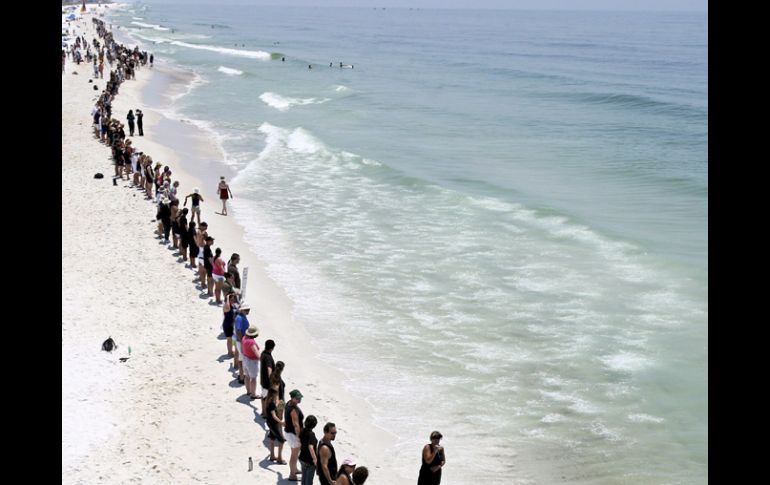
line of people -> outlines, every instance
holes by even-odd
[[[325,422],[320,441],[314,431],[319,422],[314,415],[305,416],[300,406],[304,395],[297,389],[290,390],[288,402],[285,397],[284,362],[273,359],[276,343],[273,339],[265,340],[263,350],[257,341],[261,331],[249,321],[250,305],[241,298],[240,256],[234,252],[226,263],[219,248],[212,249],[215,239],[208,233],[209,225],[201,219],[201,204],[204,200],[198,187],[185,197],[180,211],[179,181],[173,181],[171,168],[153,160],[150,156],[134,149],[120,122],[111,118],[111,104],[121,83],[130,77],[116,76],[116,71],[110,71],[110,81],[92,111],[96,138],[111,147],[115,166],[115,179],[126,177],[131,186],[145,193],[146,199],[153,201],[156,208],[156,236],[179,251],[180,261],[198,274],[198,287],[214,300],[211,304],[222,305],[223,314],[222,327],[226,342],[227,356],[234,360],[230,369],[239,384],[244,384],[248,402],[259,399],[269,455],[265,460],[275,464],[289,465],[289,480],[311,485],[316,474],[321,485],[363,485],[369,473],[365,466],[358,466],[354,459],[348,457],[339,464],[333,443],[338,432],[335,422]],[[435,430],[423,450],[419,485],[439,485],[445,459],[443,448],[439,444],[442,435]],[[118,69],[138,52],[116,43],[101,21],[94,18],[98,34],[103,40],[107,56],[118,61]],[[218,186],[225,216],[227,195],[233,196],[223,178]],[[288,464],[283,458],[283,446],[287,441],[290,449]],[[133,127],[129,116],[129,127],[133,135]],[[188,200],[192,201],[190,210],[186,207]]]

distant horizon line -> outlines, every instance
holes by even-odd
[[[456,6],[458,7],[444,6],[440,7],[428,6],[411,7],[403,6],[379,7],[370,6],[326,5],[311,4],[305,5],[294,4],[290,5],[272,4],[238,3],[219,2],[215,0],[210,0],[187,2],[183,0],[175,0],[159,2],[137,2],[112,0],[107,2],[102,0],[102,3],[150,5],[154,4],[197,5],[213,4],[220,6],[244,6],[267,7],[298,8],[324,8],[382,10],[478,10],[501,11],[522,11],[539,12],[543,11],[564,12],[617,12],[638,13],[642,12],[651,13],[700,13],[707,14],[709,10],[687,9],[607,9],[583,8],[574,9],[552,8],[531,8],[501,7],[497,6],[487,7],[480,6],[476,7]],[[92,0],[85,3],[97,3]],[[83,0],[74,0],[79,3]]]

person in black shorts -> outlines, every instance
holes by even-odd
[[[282,451],[285,440],[281,427],[283,426],[284,422],[278,414],[278,393],[274,390],[270,390],[267,395],[266,399],[267,403],[267,416],[266,421],[269,429],[270,449],[270,460],[280,464],[287,464],[282,458]],[[274,449],[276,440],[278,448],[277,458],[274,454]]]
[[[224,317],[222,325],[223,330],[226,337],[227,349],[228,357],[233,357],[234,355],[232,347],[232,339],[234,331],[235,309],[236,295],[234,291],[229,293],[225,296],[223,308]]]

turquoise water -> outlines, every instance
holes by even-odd
[[[112,17],[159,59],[193,70],[198,76],[189,93],[175,100],[174,110],[208,128],[227,153],[225,163],[239,173],[233,181],[234,206],[252,247],[295,303],[295,312],[323,348],[335,348],[322,357],[347,372],[347,384],[373,404],[376,423],[399,435],[399,446],[384,464],[416,477],[420,448],[431,429],[442,429],[451,463],[444,471],[446,483],[705,483],[708,470],[708,157],[707,14],[300,8],[215,6],[137,5]]]

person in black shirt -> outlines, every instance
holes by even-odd
[[[321,485],[332,485],[337,474],[337,469],[336,454],[334,448],[331,443],[336,437],[337,432],[336,425],[331,422],[327,422],[324,426],[324,435],[318,446],[318,457],[320,465],[318,466],[317,471]]]
[[[301,449],[299,455],[299,460],[301,467],[302,480],[301,481],[302,485],[312,485],[316,471],[317,461],[316,449],[318,442],[317,438],[313,430],[317,424],[317,417],[310,415],[305,418],[304,426],[300,434]]]
[[[136,113],[136,123],[138,131],[138,135],[143,137],[143,114],[141,110],[137,108]]]
[[[270,380],[271,374],[275,366],[272,354],[272,350],[275,348],[275,343],[271,338],[265,342],[265,348],[260,357],[260,384],[262,388],[261,400],[262,406],[262,416],[266,417],[267,394],[270,388]]]
[[[299,437],[304,419],[304,415],[299,406],[303,396],[299,390],[295,389],[290,392],[291,399],[286,403],[284,420],[285,422],[284,435],[288,442],[291,453],[289,462],[290,472],[288,479],[292,481],[297,480],[297,461],[301,446]]]
[[[439,485],[441,481],[441,470],[445,463],[445,457],[443,447],[438,444],[443,437],[439,431],[433,431],[430,436],[431,442],[424,446],[422,454],[422,465],[419,472],[418,485]]]
[[[270,460],[280,464],[287,464],[282,459],[282,451],[285,440],[280,426],[284,424],[277,412],[278,396],[276,391],[271,390],[268,394],[265,400],[268,401],[267,410],[267,416],[266,421],[269,429],[270,449]],[[278,443],[277,459],[273,452],[276,440]]]

